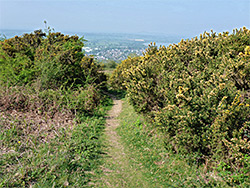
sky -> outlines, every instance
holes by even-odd
[[[44,20],[46,20],[49,26],[53,28],[57,31],[85,32],[104,33],[123,33],[148,34],[171,35],[196,36],[205,31],[209,31],[212,29],[217,32],[228,31],[245,26],[250,30],[250,0],[0,0],[0,30],[7,29],[33,30],[45,28]]]

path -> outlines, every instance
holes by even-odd
[[[103,175],[100,180],[95,187],[148,187],[146,182],[142,182],[142,174],[140,171],[140,164],[134,164],[130,162],[134,159],[128,157],[126,154],[127,150],[122,144],[120,136],[117,134],[116,129],[119,125],[119,121],[117,118],[122,110],[122,101],[114,99],[114,106],[109,112],[106,123],[105,137],[106,137],[107,155],[105,159],[105,162],[102,167],[101,167],[103,171]]]

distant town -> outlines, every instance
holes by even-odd
[[[61,33],[72,35],[79,35],[77,36],[82,37],[86,40],[84,43],[83,51],[88,55],[92,55],[99,61],[105,62],[110,60],[114,61],[119,62],[125,59],[129,56],[140,56],[145,50],[151,42],[156,42],[157,46],[163,45],[167,46],[172,43],[177,43],[184,37],[176,36],[163,36],[148,34],[128,34],[122,33],[124,34],[110,33],[93,33],[71,32],[63,32]],[[0,36],[8,38],[14,37],[16,35],[20,36],[25,33],[31,33],[23,30],[0,30]]]
[[[124,47],[116,47],[104,46],[100,46],[93,48],[87,47],[83,47],[83,51],[84,50],[86,54],[93,55],[95,56],[97,60],[104,61],[109,60],[120,61],[125,59],[129,56],[138,56],[142,55],[143,51],[145,51],[146,46],[140,45],[137,46],[139,47],[134,47],[132,48],[128,46]]]
[[[129,56],[138,56],[142,55],[145,50],[151,42],[156,42],[157,46],[163,45],[167,46],[172,43],[176,43],[180,41],[181,37],[157,36],[153,35],[125,34],[98,34],[88,33],[83,37],[87,40],[83,49],[86,54],[95,56],[97,60],[105,62],[105,61],[112,60],[118,62],[124,60]]]

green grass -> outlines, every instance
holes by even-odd
[[[75,36],[65,36],[59,32],[55,33],[51,32],[45,33],[40,30],[38,30],[33,33],[5,40],[0,42],[0,187],[88,187],[101,163],[100,157],[102,152],[102,142],[100,138],[103,133],[105,125],[105,116],[109,106],[111,106],[111,99],[103,93],[106,91],[106,75],[102,73],[102,69],[93,58],[82,53],[81,48],[84,44],[82,38]],[[11,48],[4,48],[5,44]]]
[[[38,134],[31,134],[24,137],[26,129],[23,128],[26,126],[33,126],[22,121],[14,122],[9,125],[9,129],[1,130],[0,139],[5,141],[1,143],[1,148],[5,148],[5,151],[2,151],[0,161],[0,187],[28,187],[31,185],[34,187],[61,187],[65,186],[74,187],[82,187],[88,183],[91,179],[92,174],[87,172],[93,171],[99,167],[99,162],[101,143],[99,139],[105,124],[105,119],[103,118],[91,117],[93,118],[87,118],[79,124],[75,124],[72,128],[60,128],[56,129],[52,124],[49,130],[55,133],[51,139],[47,142],[43,143],[42,138],[50,135],[40,131]],[[7,121],[2,118],[0,122],[1,126]]]
[[[5,88],[1,86],[3,88],[0,93],[0,187],[86,187],[93,178],[94,172],[99,170],[99,166],[101,163],[100,157],[102,152],[102,142],[100,138],[103,133],[105,125],[105,116],[108,109],[110,109],[111,100],[107,97],[102,96],[102,107],[100,104],[91,115],[75,110],[74,104],[70,101],[65,100],[71,97],[71,93],[54,90],[40,91],[34,88],[28,86],[24,87],[19,87]]]
[[[128,157],[133,158],[132,163],[137,164],[141,164],[144,180],[149,182],[149,187],[229,187],[233,186],[237,187],[243,186],[243,187],[248,185],[231,184],[225,181],[221,175],[214,170],[208,170],[207,165],[199,165],[198,167],[197,161],[192,161],[188,159],[188,156],[184,156],[167,151],[163,134],[148,124],[146,124],[144,120],[134,112],[133,108],[128,103],[125,99],[123,106],[123,111],[120,116],[121,126],[117,130],[127,148],[129,148]]]
[[[114,70],[114,68],[104,68],[104,72],[109,76],[111,75]]]
[[[103,136],[104,145],[103,150],[105,154],[103,157],[103,163],[101,167],[102,171],[99,175],[98,179],[95,183],[95,187],[149,187],[148,181],[144,177],[141,170],[141,164],[130,162],[134,159],[130,157],[128,148],[124,147],[121,141],[120,136],[117,135],[116,129],[119,123],[116,119],[112,119],[106,128],[105,133]],[[114,105],[113,108],[117,108]]]

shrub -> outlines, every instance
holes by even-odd
[[[104,68],[113,69],[115,69],[117,67],[118,63],[117,64],[114,60],[110,60],[104,63]]]
[[[43,89],[49,89],[64,87],[76,87],[88,84],[94,83],[98,86],[103,84],[106,80],[105,75],[100,71],[101,67],[95,63],[93,58],[85,55],[82,51],[83,43],[83,39],[76,36],[70,36],[59,33],[60,32],[54,33],[50,32],[46,34],[39,30],[33,33],[24,35],[19,37],[18,36],[0,42],[0,72],[1,74],[0,79],[12,85],[19,84],[19,85],[39,81]]]
[[[40,31],[36,31],[33,33],[0,41],[0,125],[1,123],[0,136],[1,141],[0,146],[1,153],[0,156],[0,187],[63,187],[67,186],[74,187],[79,187],[87,185],[93,175],[86,171],[94,171],[100,164],[99,158],[101,151],[101,144],[99,138],[104,127],[104,113],[107,110],[100,105],[110,105],[110,101],[102,95],[102,90],[106,88],[106,76],[102,73],[101,66],[95,63],[93,58],[82,53],[83,40],[75,36],[66,36],[60,33],[50,33],[46,34]]]
[[[250,33],[248,29],[244,28],[239,30],[235,29],[231,35],[227,32],[217,34],[213,32],[201,34],[199,39],[196,37],[190,40],[182,40],[180,43],[171,45],[167,47],[163,46],[159,48],[151,44],[145,53],[143,57],[131,60],[130,58],[126,60],[119,66],[111,77],[111,81],[126,88],[131,103],[137,112],[144,114],[150,122],[159,127],[165,132],[167,146],[177,152],[184,154],[195,153],[200,159],[207,160],[218,159],[223,160],[231,164],[240,164],[246,155],[250,156],[249,139],[249,134],[250,110],[249,69],[250,63],[249,59]]]
[[[113,72],[109,80],[109,86],[115,89],[125,90],[125,84],[127,77],[127,73],[126,71],[130,69],[133,66],[137,66],[133,64],[136,64],[138,60],[139,62],[140,57],[133,57],[135,58],[127,57],[129,58],[121,62]]]

